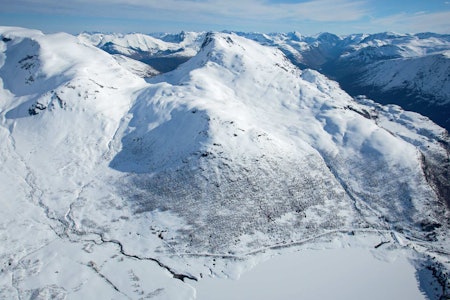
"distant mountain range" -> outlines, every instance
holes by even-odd
[[[293,64],[301,68],[309,68],[317,70],[328,77],[337,81],[344,90],[352,96],[365,95],[383,104],[397,104],[408,110],[418,112],[429,117],[440,126],[450,129],[450,94],[450,35],[429,33],[411,34],[384,33],[374,34],[357,34],[345,36],[339,36],[329,33],[323,33],[316,36],[304,36],[296,32],[267,34],[237,32],[238,35],[254,40],[263,45],[279,48]],[[121,54],[145,63],[160,72],[170,71],[196,54],[206,33],[183,32],[179,34],[157,34],[153,35],[131,34],[126,35],[80,34],[80,38],[112,54]]]
[[[295,33],[257,36],[253,34],[247,36],[264,44],[279,47],[296,66],[315,69],[337,81],[345,91],[354,96],[365,95],[383,104],[398,104],[406,109],[418,112],[429,117],[435,122],[450,130],[450,53],[450,35],[444,35],[429,33],[424,33],[412,35],[408,34],[383,33],[370,35],[362,34],[341,37],[328,33],[324,33],[314,37],[304,37]]]

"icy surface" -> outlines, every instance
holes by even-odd
[[[244,274],[237,280],[209,278],[192,285],[197,289],[197,299],[258,299],[262,300],[269,299],[371,299],[426,299],[426,295],[421,292],[415,276],[415,269],[401,253],[390,261],[377,260],[368,250],[349,248],[350,249],[307,250],[281,255],[260,264]]]

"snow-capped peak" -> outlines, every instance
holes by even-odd
[[[410,140],[393,134],[391,129],[379,125],[377,119],[381,112],[358,103],[340,89],[338,85],[317,72],[309,70],[301,71],[292,65],[279,50],[266,47],[234,34],[210,33],[196,56],[175,70],[153,80],[153,85],[143,91],[130,111],[129,132],[121,139],[122,149],[111,163],[111,167],[127,174],[141,174],[132,177],[127,197],[137,197],[133,189],[138,189],[141,201],[135,203],[139,212],[157,209],[160,205],[187,220],[196,231],[189,231],[190,242],[179,236],[184,242],[177,246],[188,252],[190,245],[211,251],[241,251],[249,246],[244,243],[226,243],[240,235],[229,226],[244,232],[255,230],[251,224],[257,223],[264,237],[256,243],[277,242],[287,229],[274,224],[272,235],[264,223],[268,220],[277,220],[292,212],[292,207],[304,207],[298,211],[314,215],[313,219],[303,219],[302,214],[294,214],[292,222],[310,222],[319,229],[321,222],[330,222],[331,228],[349,225],[355,219],[337,216],[335,212],[343,209],[353,216],[352,201],[371,208],[371,213],[356,217],[361,226],[388,226],[379,219],[386,215],[390,221],[420,235],[420,230],[403,219],[422,219],[432,223],[438,216],[425,216],[421,212],[427,204],[422,203],[423,198],[439,200],[420,168],[421,160],[416,147]],[[170,186],[171,197],[158,194],[156,183]],[[330,207],[319,216],[312,212],[319,209],[317,205]],[[315,193],[324,189],[325,185],[332,188],[331,194]],[[204,205],[215,207],[203,215],[200,211]],[[240,192],[231,199],[225,196],[233,191]],[[252,192],[243,188],[250,179]],[[246,208],[237,212],[235,208],[236,203]],[[206,235],[210,237],[207,242],[200,238]],[[230,218],[234,220],[232,225],[225,221]],[[392,179],[386,183],[386,173]],[[291,198],[287,190],[297,195]],[[144,199],[158,199],[150,203]],[[190,206],[179,206],[183,202]],[[406,196],[411,202],[404,202]]]

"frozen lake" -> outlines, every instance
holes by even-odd
[[[249,271],[243,274],[239,280],[235,280],[212,278],[206,278],[194,284],[197,290],[197,300],[204,300],[213,299],[217,300],[226,299],[242,300],[255,299],[261,300],[276,299],[343,299],[347,300],[354,299],[376,300],[381,299],[427,299],[425,295],[420,291],[415,269],[403,254],[388,261],[376,259],[368,249],[347,248],[345,249],[313,250],[305,250],[276,256],[258,265]]]

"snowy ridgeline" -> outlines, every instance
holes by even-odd
[[[45,35],[38,31],[3,27],[0,31],[0,92],[1,140],[0,190],[3,210],[0,214],[0,233],[4,242],[1,251],[0,293],[8,298],[45,297],[93,298],[97,288],[107,297],[130,298],[187,299],[196,297],[195,289],[187,281],[208,276],[235,277],[272,251],[286,247],[342,247],[350,237],[356,238],[355,247],[383,248],[377,255],[383,257],[401,249],[401,255],[413,260],[420,279],[420,290],[431,298],[447,293],[448,250],[449,144],[447,132],[421,115],[405,111],[394,105],[382,106],[364,97],[352,98],[335,83],[314,70],[300,70],[281,51],[234,34],[222,33],[153,37],[141,36],[124,44],[102,35],[71,36],[66,34]],[[174,70],[145,80],[141,78],[161,72],[132,58],[146,52],[191,58]],[[112,54],[98,49],[121,44]],[[437,291],[424,288],[425,284],[436,287]],[[71,280],[72,274],[79,274],[78,280]]]
[[[293,64],[302,68],[312,68],[338,81],[341,87],[352,96],[366,95],[384,104],[397,104],[407,109],[425,115],[444,128],[450,130],[450,119],[447,112],[450,108],[450,82],[447,77],[450,72],[450,35],[429,33],[411,34],[384,33],[374,34],[356,34],[345,36],[338,36],[328,33],[323,33],[316,36],[304,36],[297,32],[265,34],[239,32],[238,35],[254,40],[263,45],[279,48]],[[166,72],[172,70],[198,52],[206,33],[183,32],[179,34],[156,34],[150,35],[136,34],[94,34],[84,33],[77,36],[81,41],[98,47],[111,54],[128,57],[129,69],[140,76],[147,77],[159,72]],[[137,69],[133,60],[137,60],[151,66],[152,71],[141,71],[143,66]]]

